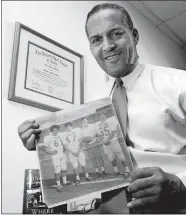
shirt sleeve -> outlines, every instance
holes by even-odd
[[[185,118],[184,116],[185,125],[186,123],[186,79],[182,85],[182,87],[180,95],[180,101],[179,99],[180,106],[183,111]],[[182,172],[178,174],[176,174],[180,179],[183,183],[186,188],[186,171],[185,171],[183,172]],[[185,75],[184,77],[186,77]]]
[[[43,143],[40,144],[40,146],[44,146],[48,147],[49,145],[49,141],[50,143],[49,138],[47,135],[45,138],[44,136],[44,140]]]
[[[175,175],[178,176],[186,188],[186,171],[182,172]]]
[[[82,139],[83,137],[83,135],[81,129],[77,128],[75,129],[74,130],[75,134],[77,139]]]
[[[95,125],[95,129],[98,135],[100,135],[100,130],[99,129],[98,122],[96,122]]]
[[[115,117],[114,117],[110,119],[109,124],[111,128],[112,131],[116,130],[117,128],[118,123]]]
[[[186,81],[184,81],[184,84],[183,82],[182,87],[180,95],[180,99],[179,100],[180,106],[183,111],[186,117]],[[186,119],[185,120],[186,122]]]
[[[58,134],[63,144],[64,144],[65,140],[65,134],[61,132]]]

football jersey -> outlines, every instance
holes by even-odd
[[[87,137],[93,138],[96,137],[97,133],[96,125],[94,124],[89,124],[88,127],[84,128],[83,127],[81,131],[82,135],[82,138]],[[88,143],[84,143],[84,147],[87,148],[92,147],[98,145],[98,141],[96,139],[95,141],[91,141]]]
[[[78,152],[77,151],[79,147],[80,143],[79,139],[80,140],[82,136],[81,137],[81,133],[80,129],[73,129],[72,131],[68,132],[65,133],[65,144],[67,144],[68,148],[74,152]]]
[[[84,128],[82,128],[81,132],[83,137],[90,137],[91,138],[96,136],[97,132],[95,124],[93,125],[94,124],[89,124],[88,127]]]
[[[47,136],[44,139],[44,144],[41,145],[47,146],[51,151],[52,151],[56,150],[57,152],[57,154],[53,155],[51,155],[53,159],[54,158],[62,157],[64,153],[63,143],[61,135],[59,134],[55,136],[54,136],[51,134]]]
[[[107,139],[110,135],[112,132],[113,131],[117,129],[118,122],[115,117],[113,117],[106,119],[104,122],[100,121],[99,121],[96,123],[98,131],[98,133],[102,136],[104,141],[107,140]],[[116,133],[113,138],[112,139],[116,138]]]

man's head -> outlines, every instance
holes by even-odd
[[[101,122],[103,122],[107,119],[106,114],[104,111],[99,114],[99,115]]]
[[[85,117],[81,119],[82,126],[85,128],[89,127],[88,126],[88,121],[87,117]]]
[[[131,72],[133,67],[135,63],[138,58],[136,47],[139,38],[138,31],[133,27],[133,23],[127,11],[122,7],[118,5],[105,3],[97,5],[88,13],[85,27],[90,46],[91,51],[96,60],[102,69],[109,75],[115,77],[122,77]]]
[[[70,132],[71,130],[72,132],[72,123],[69,122],[65,124],[65,127],[66,131]]]
[[[52,125],[50,128],[50,130],[53,136],[55,136],[59,133],[60,127],[59,125]]]

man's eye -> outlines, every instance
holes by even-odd
[[[91,43],[95,45],[100,43],[101,39],[99,38],[95,38],[91,40]]]
[[[117,31],[112,33],[112,37],[120,37],[125,33],[122,31]]]

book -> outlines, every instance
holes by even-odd
[[[101,195],[101,193],[123,187],[128,186],[131,171],[133,171],[134,167],[127,148],[124,137],[111,100],[109,97],[66,110],[59,111],[36,119],[36,123],[40,125],[41,134],[36,147],[39,162],[41,183],[41,187],[43,195],[43,199],[47,206],[50,208],[64,204],[80,201],[87,198],[91,195]]]
[[[92,196],[92,195],[85,199],[82,199],[78,201],[68,203],[68,204],[57,206],[53,208],[48,208],[46,204],[43,201],[41,188],[40,177],[39,169],[26,169],[25,172],[24,185],[23,204],[23,208],[22,213],[25,214],[62,214],[72,212],[80,213],[82,211],[86,211],[91,209],[95,209],[94,208],[93,202],[94,204],[96,202],[93,200],[100,199],[101,199],[101,195],[96,195]]]
[[[23,206],[22,213],[25,214],[62,214],[66,212],[67,211],[67,207],[66,205],[62,205],[52,208],[48,208],[46,204],[43,201],[41,188],[40,177],[39,169],[26,169],[25,172],[24,185],[23,202]]]

